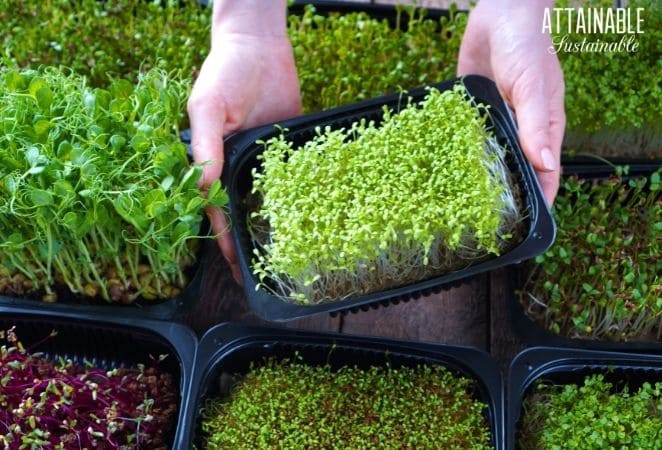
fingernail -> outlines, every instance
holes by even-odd
[[[549,171],[553,171],[557,169],[557,165],[556,160],[553,154],[549,148],[546,147],[541,150],[541,157],[544,168]]]

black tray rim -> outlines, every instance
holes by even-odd
[[[371,351],[434,359],[439,360],[442,365],[446,362],[473,378],[479,383],[490,398],[489,407],[493,415],[491,427],[495,450],[505,449],[505,405],[504,380],[502,372],[496,361],[488,353],[473,347],[401,340],[371,336],[352,335],[339,333],[309,331],[289,328],[245,325],[233,322],[224,322],[216,325],[208,330],[200,340],[197,352],[192,387],[189,394],[188,422],[184,425],[186,432],[181,434],[176,448],[190,448],[194,438],[200,403],[205,393],[203,385],[207,384],[215,366],[226,356],[236,351],[240,351],[248,346],[262,345],[268,347],[282,344],[331,346],[353,348]]]
[[[520,416],[522,402],[525,393],[536,380],[550,373],[568,372],[587,369],[608,371],[616,366],[631,368],[655,369],[662,372],[662,354],[640,353],[629,353],[625,352],[543,346],[537,346],[528,348],[517,354],[510,364],[507,386],[507,430],[506,441],[508,450],[516,450],[516,426]]]
[[[184,426],[190,413],[189,408],[190,393],[199,341],[196,335],[191,329],[184,325],[176,323],[130,317],[106,317],[102,318],[95,315],[76,312],[65,312],[46,310],[40,312],[30,308],[0,305],[0,319],[9,321],[13,318],[24,321],[46,322],[51,323],[56,329],[58,323],[80,325],[88,327],[94,327],[125,332],[145,333],[162,341],[173,349],[180,368],[180,380],[179,387],[180,399],[177,417],[177,425],[173,439],[173,448],[181,448],[176,445],[185,431]]]
[[[555,236],[556,227],[532,167],[523,154],[517,138],[517,129],[509,110],[500,96],[494,82],[482,76],[470,75],[429,85],[441,90],[450,89],[457,81],[462,81],[471,95],[479,101],[490,105],[490,113],[496,120],[513,151],[513,155],[522,169],[521,175],[525,189],[525,197],[529,206],[531,222],[527,236],[516,247],[500,256],[467,268],[405,286],[341,300],[308,306],[285,302],[265,292],[256,290],[257,283],[249,265],[250,255],[242,248],[237,223],[237,202],[235,172],[251,152],[246,150],[257,140],[273,134],[275,125],[291,130],[309,127],[315,124],[327,124],[348,115],[366,114],[388,103],[397,102],[403,97],[399,94],[391,94],[325,111],[314,113],[232,134],[225,139],[226,162],[222,177],[230,196],[229,213],[233,227],[231,231],[234,244],[238,254],[238,261],[244,284],[244,290],[253,311],[259,316],[269,321],[282,322],[321,313],[329,313],[355,309],[365,305],[388,299],[407,297],[416,292],[428,290],[510,264],[517,263],[541,253],[551,246]],[[426,93],[426,87],[420,87],[406,92],[406,96],[421,97]]]
[[[519,301],[519,296],[515,291],[524,287],[515,284],[516,275],[517,267],[511,267],[507,276],[508,290],[508,308],[515,332],[526,344],[534,346],[549,346],[599,350],[631,352],[662,352],[662,341],[651,342],[631,341],[626,342],[572,338],[557,335],[537,324],[526,315]],[[563,177],[576,176],[592,179],[604,179],[615,173],[614,165],[606,163],[593,163],[588,165],[582,164],[572,164],[563,166]],[[614,164],[618,165],[629,165],[630,169],[628,175],[624,176],[625,180],[640,176],[648,176],[658,170],[662,169],[662,163],[651,163],[643,164],[636,162],[632,164]]]
[[[166,321],[176,319],[192,309],[202,295],[202,284],[210,258],[208,246],[206,241],[213,238],[210,230],[203,239],[199,239],[199,247],[192,272],[192,276],[188,283],[179,295],[173,298],[165,300],[155,300],[153,305],[147,301],[137,304],[123,305],[99,301],[87,303],[74,300],[61,300],[51,303],[42,301],[29,294],[22,296],[0,294],[0,307],[12,307],[39,312],[51,311],[60,314],[66,314],[70,312],[77,314],[99,316],[100,318],[113,317],[162,320]],[[210,229],[208,220],[205,215],[201,227],[202,232]]]

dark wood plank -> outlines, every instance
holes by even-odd
[[[320,314],[295,320],[284,325],[289,328],[303,329],[307,330],[325,332],[340,332],[341,321],[339,316],[332,317],[330,314]]]
[[[488,304],[488,287],[489,279],[487,275],[481,275],[461,286],[429,297],[374,310],[344,316],[341,329],[343,333],[371,335],[422,341],[429,341],[456,344],[468,345],[487,350],[489,341]]]
[[[247,300],[241,287],[233,280],[227,263],[221,254],[215,241],[207,241],[205,250],[208,255],[208,262],[202,282],[201,297],[189,313],[182,317],[181,321],[189,326],[200,335],[212,326],[218,323],[228,321],[235,321],[254,324],[260,324],[264,322],[251,312]]]
[[[221,254],[215,242],[210,241],[205,243],[209,258],[202,284],[200,301],[180,320],[189,326],[200,335],[215,324],[228,321],[267,326],[296,328],[301,329],[338,332],[340,328],[340,318],[323,314],[297,320],[284,324],[270,323],[261,319],[252,313],[242,287],[237,284],[232,277],[227,263]]]
[[[512,272],[507,269],[500,269],[490,274],[490,353],[498,362],[505,374],[506,374],[511,361],[517,353],[526,346],[516,334],[512,322],[510,314],[508,301],[511,294],[507,280],[507,276],[512,276]]]

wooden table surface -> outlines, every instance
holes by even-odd
[[[321,331],[329,331],[360,335],[378,336],[410,340],[473,346],[491,353],[499,362],[505,373],[514,355],[524,347],[520,340],[514,335],[506,303],[507,293],[505,284],[506,270],[483,274],[459,287],[427,297],[369,311],[335,316],[321,314],[283,324],[266,322],[252,314],[242,288],[232,279],[227,265],[215,243],[210,241],[206,243],[211,257],[202,284],[202,295],[199,301],[182,320],[200,335],[213,325],[227,321]]]

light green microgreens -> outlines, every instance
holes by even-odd
[[[538,382],[524,401],[520,426],[518,433],[518,448],[525,450],[552,450],[557,449],[580,450],[627,449],[658,449],[662,447],[662,383],[645,382],[636,390],[605,381],[605,377],[600,374],[587,376],[581,385],[573,384],[557,385],[546,381]]]
[[[329,366],[318,367],[295,363],[271,361],[261,367],[253,368],[238,384],[227,398],[211,399],[205,406],[201,423],[206,449],[366,449],[370,448],[393,449],[402,448],[421,449],[478,450],[490,448],[490,430],[484,413],[487,405],[471,397],[476,385],[472,380],[455,375],[441,366],[427,366],[394,368],[372,367],[366,370],[348,366],[334,371]]]
[[[377,290],[386,286],[416,280],[427,275],[465,266],[489,254],[499,255],[519,218],[504,162],[505,152],[485,129],[485,118],[467,97],[465,87],[459,83],[454,89],[443,92],[431,88],[420,105],[410,104],[396,114],[384,107],[382,124],[363,121],[353,124],[349,130],[318,129],[318,136],[296,149],[282,134],[267,141],[260,156],[261,170],[254,170],[254,190],[262,199],[261,209],[251,215],[258,246],[252,269],[263,280],[278,284],[277,293],[307,302],[325,301],[356,293]],[[266,230],[260,230],[261,223],[268,223]]]
[[[195,259],[195,239],[199,236],[203,208],[210,204],[221,206],[227,201],[218,181],[210,188],[209,199],[201,194],[197,184],[201,175],[201,168],[190,166],[184,145],[179,141],[177,123],[188,95],[188,83],[159,70],[153,70],[139,76],[137,84],[119,78],[106,89],[88,87],[84,78],[58,69],[29,70],[3,68],[0,72],[0,219],[0,292],[19,293],[43,290],[46,300],[54,300],[54,285],[64,284],[73,292],[112,301],[131,302],[138,296],[148,299],[172,297],[187,283],[184,271]]]
[[[662,207],[660,184],[661,170],[650,176],[626,181],[619,176],[597,181],[583,180],[571,177],[562,184],[562,190],[555,202],[553,211],[558,228],[555,244],[545,254],[538,256],[522,295],[526,313],[534,320],[552,332],[566,337],[622,341],[633,340],[660,340],[662,336],[662,263],[660,259],[662,239]]]

